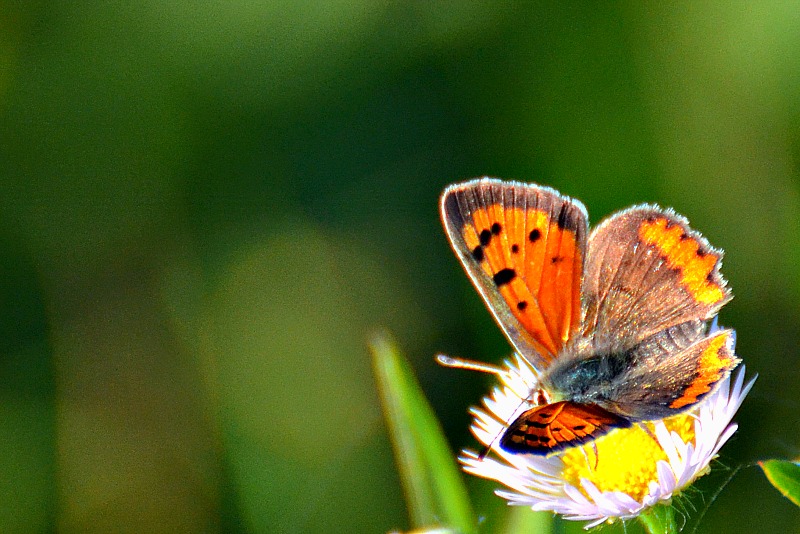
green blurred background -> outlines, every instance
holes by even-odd
[[[643,201],[673,206],[726,253],[724,272],[736,295],[720,318],[739,332],[738,351],[759,381],[738,416],[740,431],[722,453],[724,466],[800,454],[800,331],[800,7],[788,3],[583,4],[340,1],[254,2],[0,2],[0,532],[377,532],[410,528],[364,342],[373,327],[389,327],[411,360],[454,448],[474,447],[466,409],[488,391],[490,377],[436,367],[432,356],[439,351],[495,363],[511,350],[456,262],[440,227],[436,199],[446,184],[483,174],[546,183],[585,202],[593,223],[615,210]],[[700,532],[799,532],[800,513],[769,486],[757,468],[744,468],[708,510]],[[477,511],[490,527],[507,507],[490,493],[496,484],[470,479]],[[711,499],[713,483],[692,501],[701,509]]]

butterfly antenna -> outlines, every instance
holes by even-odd
[[[438,354],[435,359],[441,365],[446,367],[470,370],[492,374],[499,376],[508,376],[511,374],[507,370],[497,366],[472,360],[451,357],[443,354]],[[505,432],[505,428],[502,432],[495,436],[489,444],[484,446],[478,456],[479,461],[484,460],[491,450],[492,447],[503,434]],[[514,413],[518,411],[520,407],[527,403],[532,402],[527,398],[521,401]],[[508,428],[508,422],[504,425]]]
[[[505,428],[500,433],[495,436],[489,444],[484,446],[477,458],[482,461],[488,454],[491,450],[492,447],[497,441],[505,432],[509,425],[505,422]],[[514,413],[518,412],[520,407],[529,402],[529,399],[523,399],[518,406]]]
[[[456,358],[441,354],[438,354],[435,359],[441,365],[447,367],[464,369],[493,374],[500,376],[508,376],[508,371],[500,367],[485,363],[466,359]]]

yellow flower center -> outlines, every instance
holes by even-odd
[[[653,424],[647,423],[650,434],[637,425],[626,429],[618,429],[586,445],[569,449],[562,456],[565,466],[562,475],[564,480],[577,488],[581,488],[580,480],[584,478],[590,480],[601,491],[622,491],[640,503],[647,493],[649,483],[658,479],[656,464],[660,460],[667,460],[667,456],[656,439]],[[687,443],[694,440],[694,419],[685,413],[664,420],[667,429],[678,434]]]

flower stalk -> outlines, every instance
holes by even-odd
[[[645,510],[640,514],[638,519],[642,524],[649,534],[676,534],[678,530],[676,521],[674,508],[670,503],[657,505]]]

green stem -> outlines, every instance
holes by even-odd
[[[639,519],[649,534],[676,534],[678,530],[676,521],[674,508],[669,504],[658,504],[644,511],[639,515]]]

